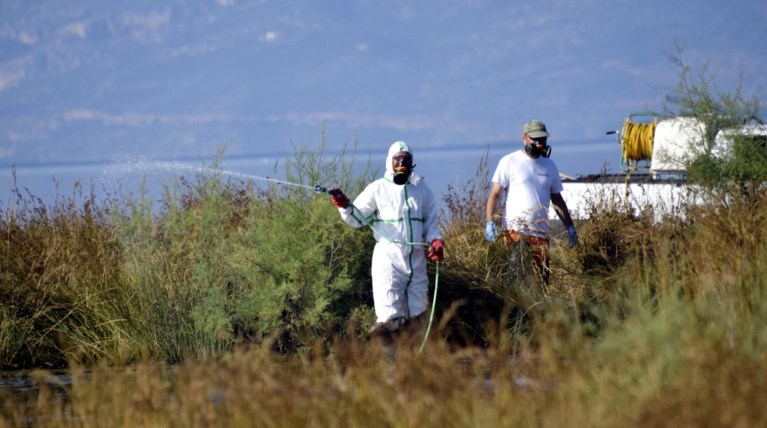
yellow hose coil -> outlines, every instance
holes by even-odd
[[[626,164],[642,160],[651,160],[654,138],[654,134],[657,123],[657,118],[650,123],[638,123],[632,122],[629,117],[623,124],[621,145],[622,151],[622,161]]]

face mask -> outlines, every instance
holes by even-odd
[[[524,149],[527,155],[533,158],[538,158],[542,156],[545,158],[549,157],[551,153],[551,147],[544,143],[542,146],[534,144],[525,144]]]
[[[412,162],[412,156],[408,153],[399,153],[394,156],[392,161],[393,171],[393,182],[398,185],[403,185],[407,183],[412,170],[415,166]]]

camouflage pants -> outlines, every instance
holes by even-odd
[[[524,235],[514,231],[504,231],[503,236],[504,244],[507,250],[507,256],[509,263],[509,274],[514,282],[520,282],[529,283],[531,272],[537,275],[547,286],[549,279],[549,251],[550,239],[529,235]]]

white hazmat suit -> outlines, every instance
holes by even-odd
[[[407,320],[426,312],[428,305],[428,281],[425,243],[430,243],[436,239],[443,240],[438,224],[437,211],[433,193],[422,178],[412,172],[404,185],[395,184],[393,180],[394,170],[391,162],[397,152],[412,152],[406,143],[399,141],[390,146],[387,159],[385,176],[369,184],[347,208],[338,208],[344,222],[353,227],[371,225],[377,242],[374,248],[371,271],[375,311],[379,323],[401,318]]]

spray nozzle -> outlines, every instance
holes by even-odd
[[[332,194],[327,188],[319,185],[315,185],[314,190],[315,192],[320,193],[328,193]]]

